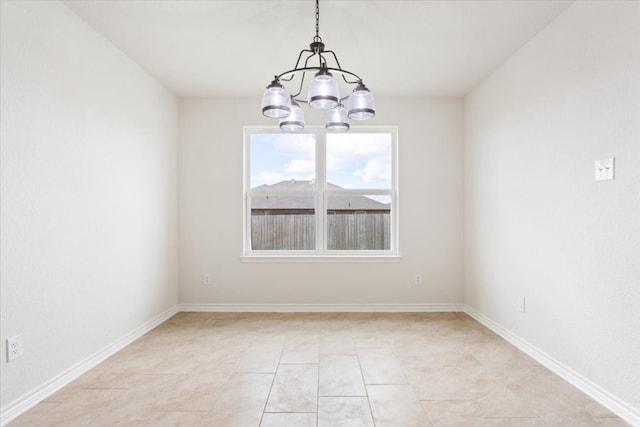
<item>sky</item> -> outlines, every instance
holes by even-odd
[[[391,134],[381,133],[348,133],[326,134],[327,142],[327,181],[344,188],[355,189],[391,189],[392,164],[391,145]],[[315,134],[281,134],[252,134],[250,152],[251,188],[266,184],[272,184],[285,180],[311,180],[316,178],[315,161]]]

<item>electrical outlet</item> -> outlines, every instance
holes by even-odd
[[[415,273],[414,278],[414,284],[415,286],[419,286],[422,284],[422,280],[421,273]]]
[[[211,273],[204,273],[203,276],[203,284],[206,285],[211,285],[212,283],[212,277]]]
[[[521,313],[525,313],[526,305],[526,301],[524,297],[522,297],[518,299],[518,308]]]
[[[17,335],[17,336],[10,338],[6,340],[7,346],[7,362],[10,362],[23,355],[23,341],[21,335]]]

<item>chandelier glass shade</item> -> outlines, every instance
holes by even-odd
[[[325,68],[322,68],[315,76],[309,88],[307,96],[307,102],[312,108],[321,109],[330,109],[336,107],[340,100],[338,84],[333,78],[332,74]]]
[[[347,111],[342,104],[337,106],[327,111],[326,115],[325,126],[326,130],[330,132],[341,132],[349,130],[350,126],[347,115]]]
[[[348,102],[348,109],[347,114],[350,119],[357,120],[366,120],[375,116],[375,112],[373,95],[371,93],[364,85],[359,85],[350,96]]]
[[[304,129],[304,112],[297,102],[295,100],[291,100],[290,112],[287,116],[280,118],[280,128],[283,130],[292,132],[299,131]]]
[[[282,85],[274,80],[268,87],[263,97],[262,108],[263,115],[268,117],[277,119],[286,117],[290,114],[291,108],[291,99]]]
[[[366,120],[375,117],[375,108],[374,97],[358,75],[342,68],[335,53],[330,50],[325,50],[325,45],[319,35],[319,0],[316,0],[316,34],[308,49],[300,51],[297,61],[293,69],[274,76],[273,80],[267,87],[262,100],[262,112],[266,117],[280,119],[280,129],[287,131],[299,131],[305,128],[304,113],[299,104],[306,104],[315,109],[327,110],[325,117],[325,128],[331,132],[341,132],[350,129],[349,120]],[[340,85],[354,86],[352,93],[344,97],[340,96]],[[290,95],[284,87],[283,83],[290,83],[296,92]],[[301,95],[306,87],[306,96]],[[342,104],[346,101],[347,108]]]

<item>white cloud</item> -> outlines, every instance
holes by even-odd
[[[391,140],[389,134],[338,134],[334,135],[330,135],[327,144],[327,170],[339,170],[354,166],[354,163],[362,162],[373,157],[386,157],[390,163],[391,155]]]
[[[278,154],[298,160],[306,160],[315,161],[315,142],[314,135],[310,134],[281,134],[273,141],[273,147]]]
[[[311,134],[280,134],[266,140],[267,144],[263,146],[258,154],[252,154],[252,166],[251,187],[256,187],[265,184],[269,185],[288,180],[310,180],[315,179],[315,137]]]
[[[391,181],[391,166],[388,158],[378,156],[368,160],[364,168],[354,172],[354,176],[358,176],[366,183],[380,181]]]
[[[315,162],[312,160],[293,159],[288,165],[285,169],[287,172],[298,173],[307,173],[315,171]]]

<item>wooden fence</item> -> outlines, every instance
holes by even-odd
[[[327,249],[332,250],[390,250],[390,214],[345,214],[327,215]],[[302,215],[290,214],[288,215],[253,215],[251,228],[252,250],[315,250],[315,215]]]

